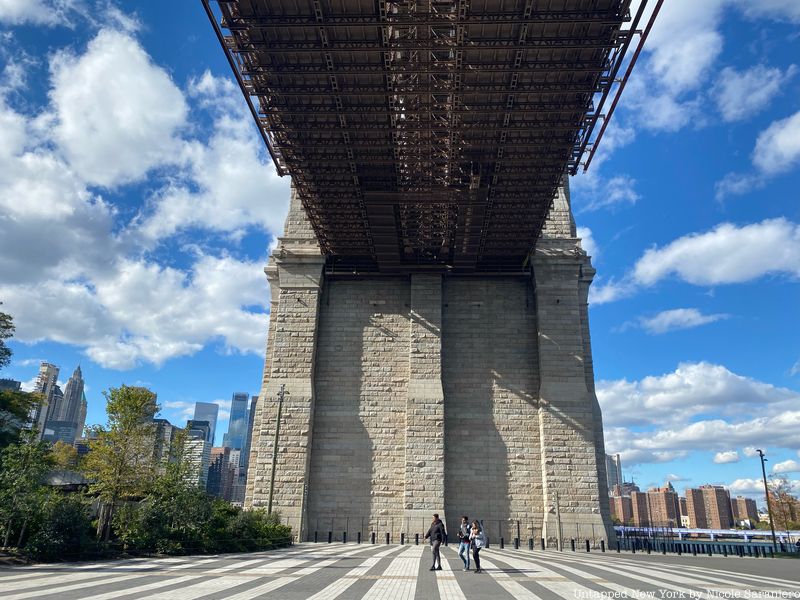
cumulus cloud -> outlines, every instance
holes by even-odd
[[[637,262],[633,271],[635,281],[643,285],[652,285],[670,275],[675,275],[687,282],[697,285],[712,285],[745,282],[770,274],[800,275],[800,226],[781,217],[739,227],[730,223],[723,223],[708,232],[684,236],[661,248],[655,247],[648,250]]]
[[[152,168],[173,162],[181,147],[176,133],[186,120],[187,106],[182,93],[163,69],[155,65],[137,41],[126,32],[104,29],[89,44],[85,53],[78,55],[65,51],[56,54],[51,63],[53,89],[50,94],[54,111],[54,137],[70,165],[84,181],[108,187],[139,180]]]
[[[748,446],[743,449],[743,451],[744,455],[751,458],[759,455],[756,447],[752,446]],[[762,451],[766,451],[766,448],[762,446]]]
[[[740,461],[739,455],[737,451],[726,451],[722,452],[717,452],[713,458],[713,462],[717,464],[722,464],[735,463]]]
[[[602,280],[599,280],[590,287],[589,294],[589,304],[598,305],[615,301],[633,295],[636,290],[636,286],[628,279],[618,281],[613,278],[609,278],[604,284]]]
[[[283,221],[289,192],[276,192],[250,116],[236,109],[233,94],[219,94],[222,82],[207,76],[191,84],[185,94],[147,54],[131,34],[132,26],[123,31],[103,29],[81,54],[63,51],[52,54],[50,102],[37,114],[25,115],[10,108],[0,92],[0,297],[15,318],[17,340],[27,343],[49,340],[77,346],[103,367],[125,369],[146,361],[159,365],[173,357],[192,354],[211,343],[225,352],[263,352],[267,321],[268,284],[262,270],[266,255],[250,259],[196,249],[179,260],[181,267],[161,263],[141,233],[142,217],[132,222],[113,205],[118,188],[146,177],[159,198],[183,184],[199,216],[190,226],[229,233],[250,228],[273,235]],[[205,111],[211,125],[206,128],[198,118],[189,129],[184,120],[190,104],[195,111]],[[163,230],[156,239],[162,241],[180,229],[176,224]]]
[[[682,308],[663,311],[651,317],[641,317],[637,323],[646,331],[652,334],[661,334],[676,330],[687,329],[729,318],[728,314],[703,314],[698,310],[694,308]]]
[[[772,472],[776,474],[800,472],[800,462],[790,459],[777,463],[773,465]]]
[[[152,196],[150,209],[142,213],[136,231],[147,243],[156,242],[179,231],[194,227],[231,233],[249,227],[257,227],[265,231],[279,231],[287,215],[290,180],[278,176],[264,149],[261,140],[254,135],[251,117],[244,107],[239,90],[227,80],[215,78],[207,71],[202,77],[190,83],[190,97],[202,106],[215,109],[213,131],[207,143],[197,141],[185,144],[183,151],[185,168],[174,174],[171,181]]]
[[[743,71],[738,71],[730,66],[722,69],[711,92],[716,96],[717,107],[726,122],[739,121],[756,114],[765,108],[775,96],[779,94],[782,88],[797,72],[797,67],[793,64],[784,71],[778,68],[761,65],[757,65]]]
[[[592,186],[588,186],[579,196],[581,203],[576,212],[580,213],[635,204],[641,197],[635,190],[636,181],[631,177],[623,175],[613,177],[609,179],[595,178]]]
[[[30,24],[52,26],[70,24],[68,16],[78,3],[74,0],[0,0],[0,22],[11,25]]]
[[[599,255],[599,251],[598,246],[593,237],[591,229],[586,227],[577,227],[577,235],[581,240],[581,245],[588,255],[594,258],[596,262]]]
[[[609,452],[619,453],[627,464],[667,462],[699,450],[715,452],[718,456],[732,457],[730,446],[744,447],[744,456],[752,456],[756,447],[762,447],[765,440],[777,447],[795,449],[800,445],[796,432],[800,424],[800,393],[736,374],[722,366],[705,363],[684,363],[671,373],[646,377],[638,381],[618,380],[597,382],[597,394],[604,416],[606,447]],[[759,406],[758,417],[742,419],[742,415],[752,415],[752,406]]]

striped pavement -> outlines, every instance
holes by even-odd
[[[0,568],[0,597],[4,600],[68,600],[88,598],[99,600],[216,600],[249,600],[259,598],[282,600],[471,600],[478,599],[575,600],[633,598],[642,600],[672,598],[723,600],[740,598],[748,600],[800,599],[800,561],[788,559],[670,557],[608,553],[541,552],[491,548],[480,553],[484,573],[464,572],[454,546],[443,548],[443,570],[431,573],[429,547],[343,544],[302,544],[273,552],[192,557],[181,557]]]

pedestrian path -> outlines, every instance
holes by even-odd
[[[454,546],[442,548],[443,570],[430,573],[430,552],[426,546],[393,546],[344,544],[301,544],[273,552],[194,557],[183,557],[0,568],[0,597],[4,600],[74,600],[88,598],[95,600],[250,600],[262,598],[281,600],[469,600],[481,599],[578,600],[622,598],[649,599],[675,598],[800,600],[800,570],[795,559],[710,559],[686,556],[680,563],[655,556],[488,549],[480,554],[484,573],[465,572]]]

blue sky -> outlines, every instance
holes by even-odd
[[[0,8],[0,299],[17,324],[13,363],[1,375],[31,383],[41,359],[59,364],[64,381],[80,361],[88,386],[89,422],[104,421],[102,390],[124,383],[146,385],[158,393],[165,417],[182,424],[195,401],[216,401],[222,405],[218,442],[225,427],[232,392],[258,393],[266,332],[268,287],[262,270],[274,235],[280,232],[288,201],[288,180],[276,177],[199,1],[162,3],[79,0],[4,0]],[[590,311],[598,395],[604,410],[607,450],[622,453],[624,472],[646,487],[671,479],[678,488],[710,482],[728,484],[736,493],[757,494],[760,468],[752,448],[766,448],[772,468],[800,480],[800,292],[800,64],[800,6],[796,1],[670,0],[665,5],[589,173],[572,178],[573,206],[582,237],[597,269]]]

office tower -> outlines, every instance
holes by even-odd
[[[187,428],[190,438],[199,439],[203,439],[209,443],[209,438],[213,437],[211,433],[211,424],[206,420],[200,420],[195,419],[187,421]]]
[[[86,423],[86,419],[88,407],[88,405],[84,391],[81,395],[80,407],[78,412],[77,421],[76,436],[79,437],[83,435]]]
[[[678,527],[681,525],[680,512],[680,507],[678,496],[671,483],[668,482],[666,486],[652,489],[647,491],[649,520],[652,527]]]
[[[21,387],[21,382],[11,379],[2,378],[0,381],[0,390],[20,391]]]
[[[248,417],[247,412],[247,408],[249,396],[247,393],[238,392],[233,394],[232,399],[228,430],[223,439],[223,446],[228,448],[241,449],[244,447],[247,431]]]
[[[245,439],[245,445],[241,455],[240,466],[244,469],[245,475],[248,468],[252,441],[253,431],[256,409],[258,402],[258,396],[253,395],[248,412],[248,418],[247,433]]]
[[[238,467],[232,459],[231,455],[233,451],[227,447],[216,447],[211,449],[210,456],[210,462],[207,486],[207,492],[211,495],[230,501],[232,500],[234,487],[238,473]],[[238,464],[238,456],[236,461]]]
[[[207,485],[212,445],[208,440],[210,435],[211,428],[207,421],[190,420],[187,424],[188,435],[184,443],[184,458],[188,466],[186,477],[188,481],[195,483],[204,489]]]
[[[195,402],[194,421],[206,421],[209,426],[208,436],[206,441],[213,446],[215,438],[216,427],[219,411],[219,407],[216,403]]]
[[[162,473],[164,472],[168,463],[174,461],[177,453],[174,445],[177,433],[180,429],[173,425],[166,419],[154,419],[153,422],[155,426],[154,434],[153,457],[157,470]]]
[[[59,440],[71,445],[82,433],[85,417],[85,408],[84,383],[80,366],[78,366],[68,381],[63,395],[59,397],[60,389],[58,385],[53,386],[53,393],[48,417],[42,439],[53,441]]]
[[[606,467],[607,487],[610,495],[615,485],[621,485],[623,481],[621,462],[620,455],[616,454],[613,455],[605,454]]]
[[[38,431],[38,438],[41,439],[44,434],[46,424],[51,415],[51,411],[53,403],[53,396],[57,383],[59,372],[59,367],[50,363],[42,362],[39,371],[34,389],[34,392],[42,395],[34,408],[31,415],[31,421]]]

